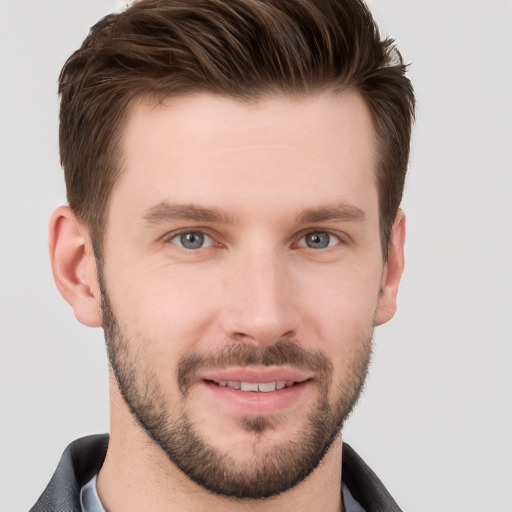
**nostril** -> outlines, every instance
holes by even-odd
[[[242,332],[238,331],[231,334],[231,339],[234,341],[257,345],[272,345],[280,341],[294,341],[296,338],[295,331],[289,330],[282,334],[274,334],[273,329],[253,329],[249,332]]]

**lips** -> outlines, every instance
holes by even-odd
[[[290,387],[294,385],[294,381],[287,381],[259,382],[230,381],[222,380],[217,383],[220,387],[227,387],[238,390],[246,392],[259,392],[266,393],[275,391]]]
[[[309,380],[313,377],[313,373],[297,369],[286,367],[263,367],[248,367],[228,368],[223,370],[205,371],[197,372],[196,381],[203,381],[223,387],[228,387],[237,390],[251,392],[268,392],[277,391]]]
[[[207,388],[228,393],[251,397],[275,397],[282,394],[288,394],[301,388],[314,388],[328,381],[332,371],[332,363],[321,351],[307,351],[292,339],[281,339],[269,346],[255,346],[239,343],[226,345],[212,352],[199,353],[193,352],[183,357],[178,365],[177,374],[178,386],[184,398],[195,389]]]
[[[309,371],[287,367],[267,367],[263,366],[253,367],[233,367],[221,370],[205,370],[197,372],[195,382],[199,389],[204,391],[207,402],[232,414],[247,416],[258,416],[282,413],[298,406],[313,389],[310,385],[315,377],[314,373]]]

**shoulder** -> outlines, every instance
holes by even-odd
[[[388,491],[382,482],[373,471],[355,451],[349,444],[343,443],[342,468],[342,479],[350,491],[352,495],[362,506],[366,512],[401,512],[400,508]]]
[[[79,496],[81,487],[97,473],[102,466],[108,446],[109,438],[107,434],[89,436],[73,441],[65,450],[55,472],[43,493],[39,499],[29,512],[41,512],[51,510],[66,512],[80,512]]]

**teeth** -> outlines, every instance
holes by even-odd
[[[272,382],[268,383],[262,383],[258,384],[258,391],[263,392],[271,392],[276,390],[276,382]]]
[[[240,385],[241,383],[240,389],[243,391],[248,391],[257,392],[259,387],[258,383],[253,383],[241,382]]]
[[[258,383],[235,381],[226,381],[222,380],[218,382],[218,386],[224,387],[228,387],[239,390],[243,391],[256,392],[270,392],[283,389],[283,388],[292,386],[295,383],[292,381],[279,381],[264,383]]]

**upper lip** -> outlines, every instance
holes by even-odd
[[[233,381],[253,383],[265,383],[281,381],[303,382],[314,377],[311,373],[299,369],[287,367],[234,367],[225,369],[211,370],[203,370],[198,372],[196,381],[204,380],[216,382],[225,381]]]

